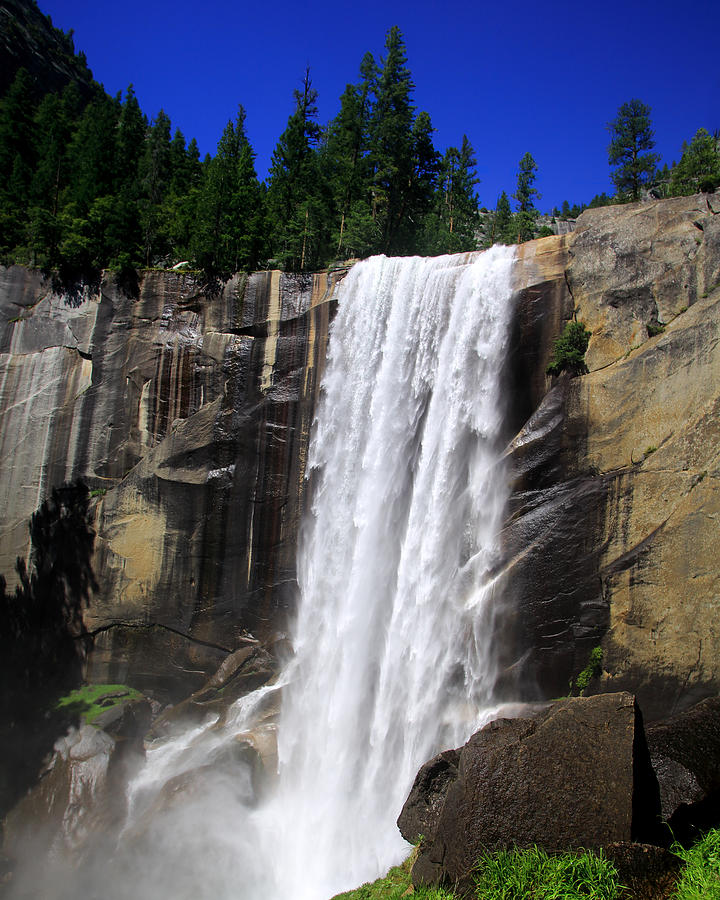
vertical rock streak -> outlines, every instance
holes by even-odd
[[[501,364],[505,355],[511,307],[512,249],[496,247],[484,254],[433,259],[371,259],[355,266],[341,286],[339,311],[332,328],[324,390],[310,453],[314,482],[312,507],[305,521],[298,558],[301,600],[280,728],[280,777],[273,842],[279,897],[292,888],[293,895],[322,898],[370,878],[402,856],[404,844],[394,823],[418,766],[442,747],[459,745],[476,728],[482,709],[491,701],[494,676],[491,651],[493,570],[507,489],[499,458]]]

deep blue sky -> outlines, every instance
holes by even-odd
[[[203,153],[214,152],[223,127],[242,102],[247,112],[246,130],[257,155],[257,174],[265,178],[272,150],[292,110],[292,92],[310,65],[322,124],[336,114],[344,84],[357,81],[360,61],[366,51],[382,56],[387,29],[398,24],[405,39],[418,110],[428,110],[436,130],[435,145],[441,151],[467,134],[477,153],[480,203],[493,207],[501,190],[514,191],[518,159],[528,150],[538,163],[539,208],[545,210],[564,201],[587,203],[596,192],[610,191],[606,125],[624,101],[636,96],[651,106],[658,151],[667,163],[680,157],[680,145],[701,127],[720,130],[720,63],[715,47],[720,29],[720,0],[629,0],[621,4],[595,0],[496,0],[491,4],[476,0],[371,0],[351,4],[278,0],[253,4],[228,0],[38,0],[58,28],[75,30],[75,50],[84,50],[96,79],[112,94],[133,83],[143,110],[152,117],[162,107],[188,138],[195,136]]]

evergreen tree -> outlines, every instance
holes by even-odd
[[[522,242],[532,239],[537,211],[534,205],[534,198],[540,196],[534,186],[537,169],[537,165],[529,152],[524,154],[519,163],[516,192],[513,196],[517,203],[517,214],[515,218],[515,228],[517,241]]]
[[[28,232],[28,241],[32,264],[48,268],[56,262],[58,244],[60,233],[58,218],[61,208],[61,198],[69,182],[68,148],[77,113],[77,88],[72,83],[63,94],[46,94],[38,107],[35,117],[35,166],[30,187],[30,200]]]
[[[0,251],[11,251],[23,243],[30,196],[30,188],[35,159],[35,148],[33,114],[35,105],[32,79],[26,70],[21,68],[0,104]]]
[[[387,253],[402,253],[405,249],[398,231],[408,202],[407,194],[413,179],[413,160],[416,141],[413,134],[414,112],[411,97],[414,86],[408,66],[403,39],[398,28],[394,26],[389,30],[385,43],[386,55],[381,65],[377,84],[376,97],[370,128],[370,147],[369,160],[372,173],[371,196],[371,210],[382,235],[382,250]]]
[[[186,260],[192,255],[191,246],[199,227],[198,218],[198,206],[200,198],[202,178],[202,166],[199,159],[199,150],[195,138],[186,148],[184,134],[177,128],[170,145],[170,182],[169,189],[165,196],[160,214],[167,239],[172,251],[173,258],[179,261]]]
[[[85,214],[96,197],[113,195],[116,175],[115,136],[121,107],[119,99],[113,99],[103,93],[99,93],[86,107],[75,129],[69,149],[69,162],[70,176],[66,199],[69,203],[76,204],[79,214]]]
[[[316,149],[321,134],[317,121],[317,92],[313,89],[308,68],[305,73],[302,89],[294,91],[295,109],[272,155],[268,193],[268,204],[274,235],[274,253],[284,267],[296,271],[313,268],[325,262],[330,252],[330,236],[328,226],[330,206],[329,190],[323,179]]]
[[[138,200],[141,194],[140,171],[140,164],[144,154],[148,125],[147,119],[140,109],[132,83],[127,88],[120,112],[116,136],[116,180],[115,191],[127,199]]]
[[[477,200],[474,188],[478,181],[474,173],[476,162],[473,149],[465,135],[460,149],[449,146],[441,162],[433,214],[427,219],[424,251],[431,253],[447,253],[467,251],[477,248],[476,234],[479,224]]]
[[[701,128],[696,133],[689,146],[684,147],[681,159],[673,171],[671,177],[671,194],[676,195],[691,194],[700,191],[714,191],[720,184],[720,149],[716,140],[705,129]]]
[[[514,226],[513,217],[509,200],[505,191],[503,191],[498,199],[494,216],[493,221],[490,243],[513,244],[515,241],[517,232]]]
[[[140,174],[142,189],[142,198],[139,205],[143,242],[143,255],[145,267],[149,267],[152,260],[167,254],[169,250],[161,216],[162,203],[170,187],[171,173],[171,156],[170,143],[171,121],[164,111],[160,110],[148,132],[143,155],[140,164]]]
[[[265,229],[264,200],[254,167],[254,154],[245,132],[245,111],[240,105],[235,122],[228,121],[219,142],[216,156],[206,164],[205,176],[198,200],[198,218],[195,233],[191,240],[195,261],[211,275],[225,277],[238,270],[255,268],[264,252],[264,235]],[[191,152],[186,157],[192,179],[192,166],[198,162],[195,157],[196,147],[191,145]]]
[[[640,199],[642,187],[650,183],[654,176],[659,157],[651,152],[655,144],[650,118],[650,108],[638,99],[633,99],[619,108],[617,117],[608,126],[611,137],[608,153],[609,163],[616,168],[611,177],[621,198],[627,198],[636,201]]]
[[[333,239],[336,243],[335,254],[340,257],[345,251],[351,252],[344,240],[348,217],[353,207],[358,214],[363,203],[367,203],[369,198],[369,170],[367,154],[369,136],[368,131],[377,74],[377,69],[371,54],[366,54],[361,65],[361,81],[358,86],[347,85],[342,97],[339,114],[328,126],[327,137],[321,152],[320,163],[332,195],[335,217],[338,227]]]

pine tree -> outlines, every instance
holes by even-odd
[[[320,136],[320,129],[317,123],[317,92],[313,89],[308,68],[305,73],[302,90],[294,92],[295,109],[272,155],[268,193],[268,206],[272,224],[274,252],[284,268],[299,271],[315,267],[324,263],[330,254],[330,237],[328,225],[331,202],[329,189],[323,178],[316,149]]]
[[[515,243],[517,232],[514,226],[513,217],[509,200],[505,191],[503,191],[498,199],[494,216],[490,243],[512,244]]]
[[[337,227],[334,237],[336,255],[341,256],[345,251],[352,252],[345,241],[345,234],[348,216],[353,208],[358,212],[363,204],[369,202],[369,169],[367,155],[369,136],[368,131],[372,107],[372,101],[377,75],[377,69],[371,54],[366,54],[361,65],[361,81],[359,85],[347,85],[341,97],[341,104],[339,114],[328,126],[326,139],[321,151],[320,164],[331,193]]]
[[[169,253],[167,238],[164,232],[161,211],[164,199],[170,187],[171,173],[171,158],[170,143],[171,121],[164,111],[160,110],[148,131],[144,151],[139,168],[141,183],[142,197],[139,203],[143,243],[143,255],[145,267],[149,267],[152,261]]]
[[[264,251],[265,216],[263,195],[254,169],[254,155],[245,131],[245,111],[240,105],[235,122],[228,122],[219,141],[216,156],[206,164],[204,178],[197,202],[198,218],[194,234],[191,239],[192,253],[197,263],[211,276],[227,277],[235,271],[256,267]],[[197,148],[191,144],[188,162],[192,161]]]
[[[476,249],[478,245],[477,238],[479,219],[475,185],[479,182],[474,172],[476,162],[473,149],[465,135],[460,149],[449,146],[441,162],[433,212],[426,220],[425,229],[426,235],[422,251],[433,254],[460,252]]]
[[[385,43],[386,55],[381,65],[377,84],[376,99],[370,129],[370,149],[369,160],[372,172],[371,202],[372,216],[378,223],[382,236],[382,248],[384,252],[403,252],[402,237],[398,233],[407,202],[407,193],[412,181],[413,157],[415,142],[413,134],[414,110],[411,98],[414,87],[407,63],[404,43],[399,29],[395,26],[389,30]]]
[[[696,133],[689,146],[684,147],[681,160],[673,170],[671,178],[671,191],[672,195],[690,194],[700,191],[714,191],[720,184],[720,149],[716,140],[705,129],[701,128]]]
[[[81,215],[85,214],[96,197],[113,194],[116,176],[115,134],[122,106],[118,98],[111,98],[103,93],[98,93],[93,101],[87,105],[75,129],[69,149],[70,180],[67,193],[68,202],[76,204],[77,210]]]
[[[609,163],[616,168],[611,177],[621,198],[639,200],[643,186],[649,184],[654,176],[659,156],[650,152],[655,145],[654,134],[651,127],[650,108],[638,99],[633,99],[619,108],[617,117],[608,126],[611,137],[608,153]]]
[[[21,68],[0,104],[0,251],[9,251],[23,243],[29,203],[35,148],[33,115],[35,106],[34,99],[34,87],[31,77],[25,69]]]
[[[516,238],[518,242],[530,240],[534,234],[534,225],[537,214],[534,204],[534,198],[540,196],[534,186],[537,169],[537,165],[529,152],[524,154],[519,163],[516,192],[513,196],[518,205],[515,221]]]
[[[139,168],[144,153],[148,127],[147,119],[140,109],[132,83],[127,88],[120,112],[116,136],[116,192],[123,195],[126,199],[137,200],[141,193],[141,189]]]

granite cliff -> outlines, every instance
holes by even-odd
[[[95,637],[87,662],[88,678],[101,682],[129,682],[165,702],[179,699],[205,682],[230,652],[250,640],[249,632],[268,644],[281,632],[293,592],[294,550],[304,483],[305,452],[331,316],[333,275],[293,276],[270,272],[232,279],[217,296],[203,293],[192,276],[176,273],[146,273],[137,300],[126,296],[110,279],[79,297],[59,296],[38,273],[15,267],[0,272],[1,383],[0,483],[3,491],[0,567],[10,582],[16,556],[28,556],[27,519],[54,485],[82,478],[91,490],[96,537],[91,565],[99,586],[85,612],[85,626]]]
[[[56,294],[40,274],[15,267],[0,271],[0,491],[0,571],[10,578],[16,556],[27,554],[27,520],[54,485],[82,478],[93,492],[95,546],[92,566],[98,585],[84,616],[95,642],[86,662],[89,680],[127,682],[166,703],[199,688],[231,652],[259,641],[273,654],[294,601],[294,549],[303,502],[306,450],[333,309],[335,274],[293,276],[271,271],[234,279],[211,297],[189,273],[148,272],[136,300],[125,295],[110,277],[75,299]],[[650,718],[719,691],[720,636],[714,616],[720,594],[714,552],[718,538],[718,425],[720,346],[720,199],[701,196],[587,211],[573,234],[530,242],[518,250],[514,346],[507,365],[508,441],[514,488],[505,532],[507,613],[503,618],[501,692],[541,698],[565,693],[595,646],[603,647],[603,669],[590,691],[632,690]],[[592,330],[585,377],[552,379],[545,374],[554,338],[573,314]]]

